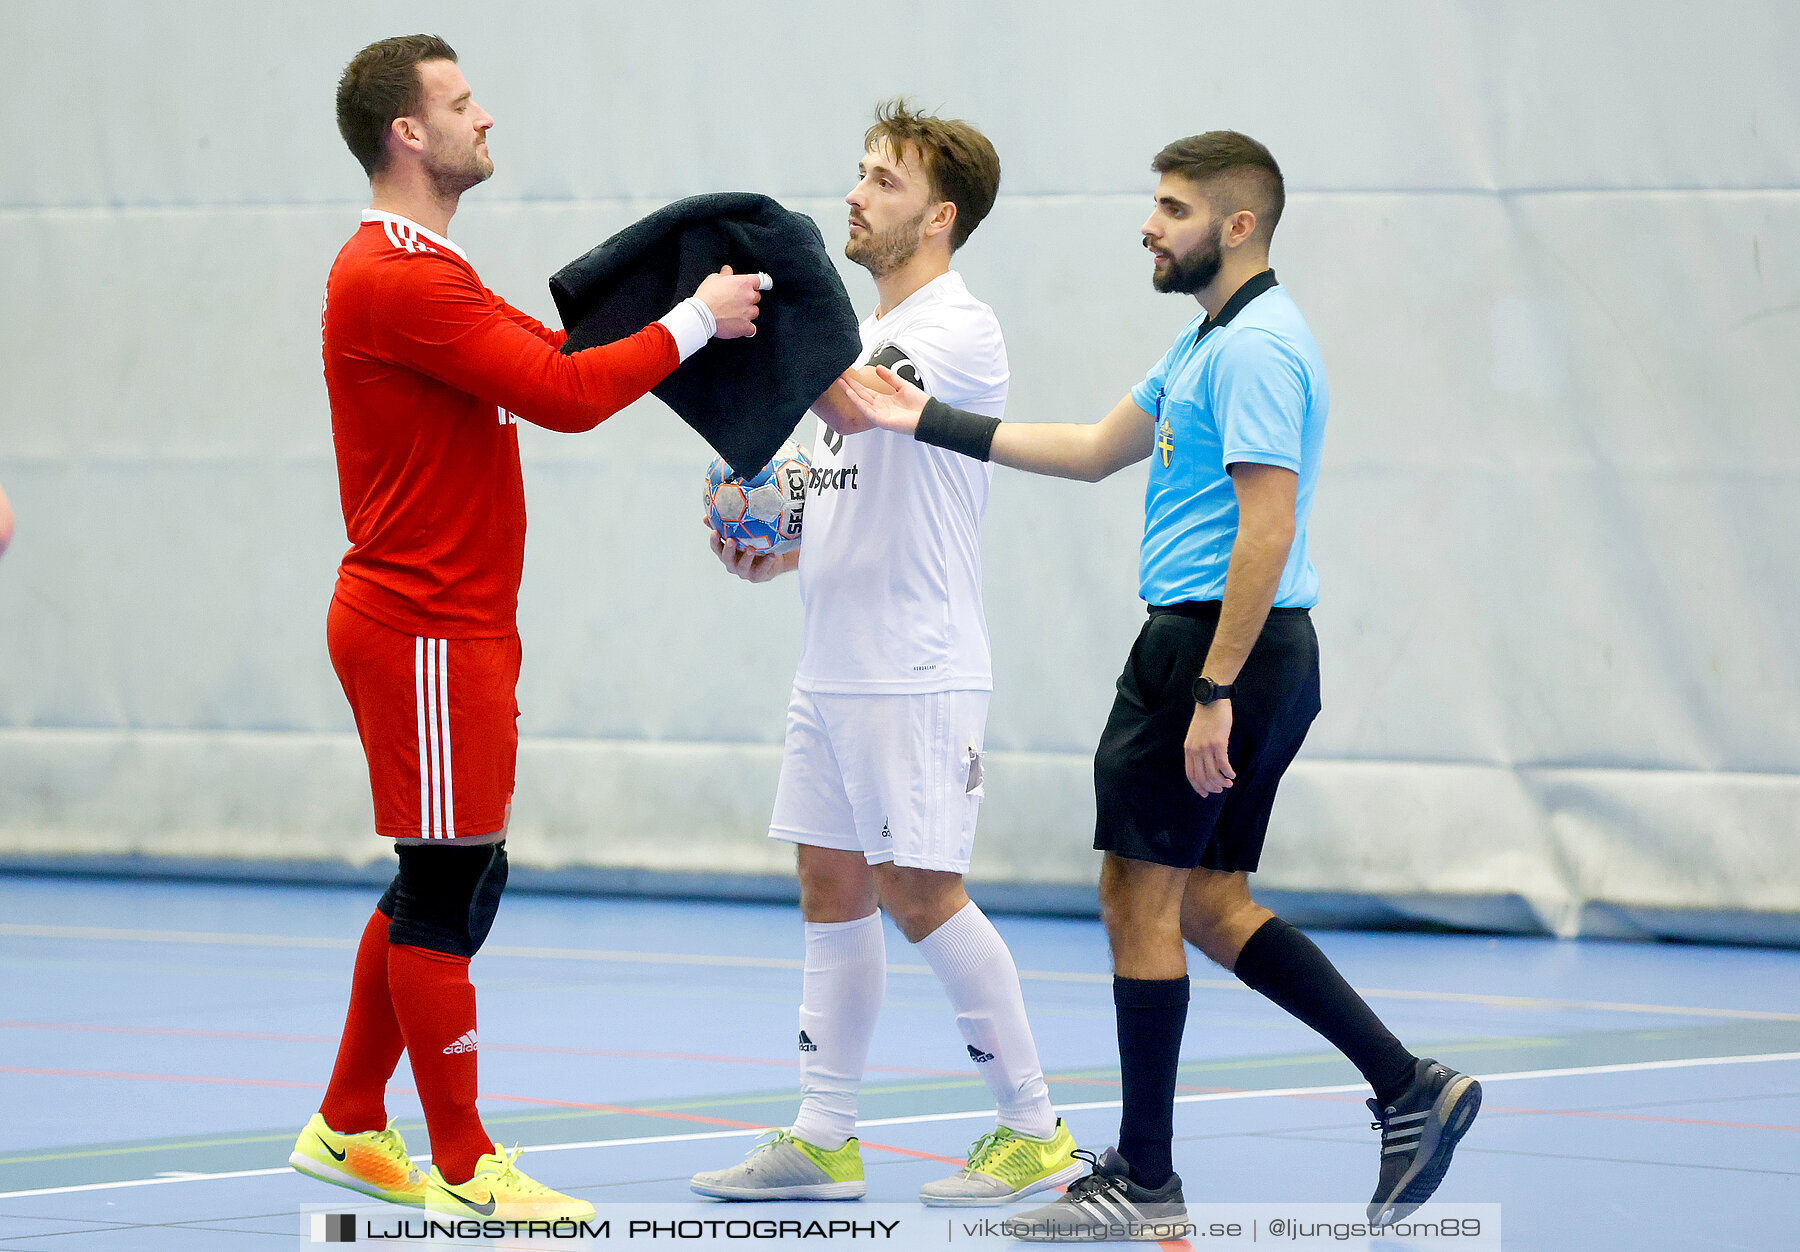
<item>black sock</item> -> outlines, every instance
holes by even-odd
[[[1115,976],[1113,984],[1122,1079],[1122,1108],[1118,1150],[1129,1164],[1133,1181],[1152,1190],[1164,1186],[1173,1173],[1172,1158],[1173,1105],[1180,1047],[1189,1001],[1189,978],[1158,980],[1129,979]]]
[[[1280,918],[1272,917],[1249,938],[1237,958],[1232,971],[1239,979],[1320,1033],[1358,1067],[1384,1105],[1399,1095],[1412,1080],[1416,1059],[1391,1033],[1310,939]]]

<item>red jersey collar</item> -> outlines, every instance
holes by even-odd
[[[460,247],[450,240],[403,216],[371,208],[363,211],[361,218],[363,223],[380,222],[406,226],[433,243],[449,250],[467,263],[472,264],[467,256]]]

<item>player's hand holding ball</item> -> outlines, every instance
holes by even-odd
[[[735,275],[729,265],[701,282],[694,294],[712,310],[716,325],[714,338],[729,339],[754,336],[756,329],[754,323],[759,311],[760,292],[772,286],[772,280],[760,273]]]
[[[723,539],[715,532],[710,532],[709,537],[713,550],[727,570],[748,582],[755,583],[766,582],[780,574],[789,572],[797,567],[798,551],[775,556],[760,554]]]
[[[732,573],[751,582],[762,582],[796,568],[811,462],[809,454],[796,443],[788,443],[755,476],[733,476],[722,458],[715,460],[708,473],[704,490],[705,516],[715,554]]]

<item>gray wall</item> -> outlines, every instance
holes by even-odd
[[[1194,306],[1150,291],[1138,236],[1160,144],[1203,128],[1236,127],[1267,141],[1288,171],[1290,198],[1273,263],[1310,318],[1332,375],[1334,406],[1314,524],[1327,704],[1278,806],[1266,881],[1298,889],[1520,896],[1547,926],[1574,931],[1585,903],[1800,911],[1792,837],[1800,825],[1800,403],[1800,86],[1795,5],[1462,4],[784,5],[353,4],[298,7],[203,3],[1,4],[0,93],[10,143],[0,196],[0,475],[20,518],[0,579],[0,850],[373,858],[365,775],[323,644],[323,616],[342,543],[316,326],[324,275],[367,193],[331,122],[331,91],[343,62],[368,40],[425,26],[450,39],[495,128],[496,178],[468,196],[451,230],[493,288],[548,319],[547,274],[653,206],[705,189],[761,189],[816,217],[834,248],[872,102],[900,91],[985,127],[1006,164],[1002,199],[957,263],[1006,328],[1014,372],[1010,417],[1092,421],[1143,374]],[[653,400],[578,438],[521,428],[532,521],[522,605],[524,746],[513,848],[528,863],[771,871],[787,858],[762,840],[798,631],[793,585],[739,586],[713,564],[694,514],[705,446]],[[1090,487],[1001,472],[984,535],[996,682],[978,874],[1011,880],[1091,881],[1089,754],[1140,613],[1134,587],[1142,470]],[[845,267],[858,306],[873,303],[866,275]]]

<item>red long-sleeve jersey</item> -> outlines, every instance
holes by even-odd
[[[661,323],[611,344],[568,355],[557,351],[565,338],[489,292],[457,245],[406,219],[372,210],[338,255],[328,278],[322,321],[324,366],[349,550],[340,563],[336,595],[367,616],[408,634],[444,638],[499,637],[513,633],[527,525],[515,417],[559,431],[586,431],[643,395],[680,364],[675,339]]]

